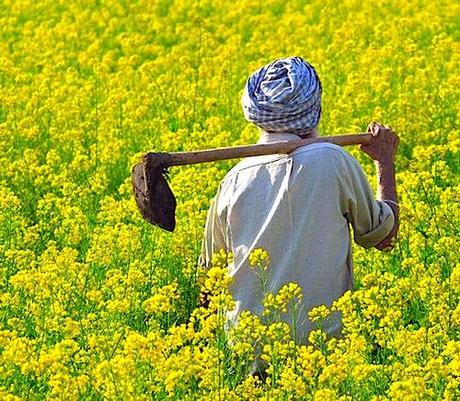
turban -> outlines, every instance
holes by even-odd
[[[282,59],[278,59],[257,70],[248,78],[241,101],[245,118],[267,132],[281,132],[304,133],[317,125],[321,115],[321,99],[322,87],[318,76],[314,68],[300,57],[291,57]]]

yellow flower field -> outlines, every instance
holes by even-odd
[[[460,5],[455,1],[264,0],[225,1],[143,0],[3,0],[0,9],[0,400],[373,400],[460,400],[460,137],[459,133],[460,57]],[[293,310],[302,292],[294,282],[265,299],[266,313],[261,317],[245,313],[236,329],[227,335],[223,328],[223,315],[233,302],[227,289],[226,254],[215,255],[215,266],[206,274],[197,265],[207,208],[220,180],[236,160],[170,169],[170,183],[178,201],[177,228],[172,235],[148,224],[139,214],[131,192],[130,167],[141,152],[187,150],[254,143],[259,131],[244,120],[239,100],[249,73],[275,58],[299,55],[314,65],[323,83],[323,116],[319,127],[324,136],[363,131],[372,120],[391,125],[401,138],[396,164],[402,223],[396,248],[388,253],[354,247],[356,291],[347,293],[329,308],[321,306],[309,312],[318,329],[310,334],[309,345],[295,345],[279,316]],[[343,314],[344,336],[330,340],[321,330],[321,321],[337,310]],[[269,366],[266,382],[248,374],[256,348]],[[251,263],[261,278],[273,268],[263,250],[258,250]],[[356,147],[347,149],[360,161],[374,183],[373,163]],[[209,307],[199,306],[202,298],[209,298]]]

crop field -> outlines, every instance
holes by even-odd
[[[0,5],[0,400],[373,400],[460,400],[460,137],[459,132],[460,64],[460,4],[454,1],[272,0],[260,1],[186,0],[1,0]],[[355,289],[329,306],[318,306],[309,313],[316,326],[304,345],[294,343],[279,317],[294,306],[303,293],[294,283],[268,298],[271,320],[245,313],[237,327],[229,333],[224,330],[223,315],[232,306],[225,254],[216,255],[214,267],[207,272],[198,266],[206,212],[220,181],[237,160],[171,168],[169,178],[178,203],[176,232],[169,234],[143,220],[132,197],[130,167],[146,151],[181,151],[256,143],[259,130],[244,120],[239,101],[248,75],[273,59],[299,55],[315,66],[323,85],[321,135],[363,132],[372,120],[391,125],[401,139],[396,162],[401,224],[396,247],[390,253],[354,247]],[[332,310],[342,312],[344,326],[342,338],[327,338],[320,324]],[[269,367],[266,381],[248,374],[256,348]],[[361,162],[373,186],[376,180],[372,161],[355,146],[346,149]],[[261,249],[251,257],[255,274],[275,268]],[[210,301],[206,308],[200,301],[206,296]]]

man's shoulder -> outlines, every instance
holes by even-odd
[[[238,174],[243,173],[250,173],[250,170],[268,164],[287,162],[292,159],[302,164],[309,164],[319,168],[327,166],[330,168],[337,164],[357,163],[356,159],[351,155],[341,146],[325,142],[317,142],[319,143],[310,144],[300,147],[288,154],[274,154],[270,155],[249,157],[243,159],[232,168],[225,176],[222,181],[223,184],[229,181]]]
[[[228,172],[224,178],[225,179],[231,178],[234,175],[238,173],[249,169],[268,164],[275,162],[279,162],[287,159],[288,155],[284,154],[270,154],[268,155],[256,156],[248,157],[244,158],[238,163],[230,170]]]
[[[357,163],[357,160],[341,146],[325,142],[320,142],[300,147],[292,152],[290,154],[295,163],[307,166],[311,169],[316,170],[318,175],[323,171],[333,172],[334,171],[342,171],[348,167],[349,165]]]

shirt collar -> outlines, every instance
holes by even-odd
[[[261,144],[266,143],[282,142],[298,140],[301,139],[299,136],[291,133],[272,133],[262,132],[259,139],[257,143]]]

